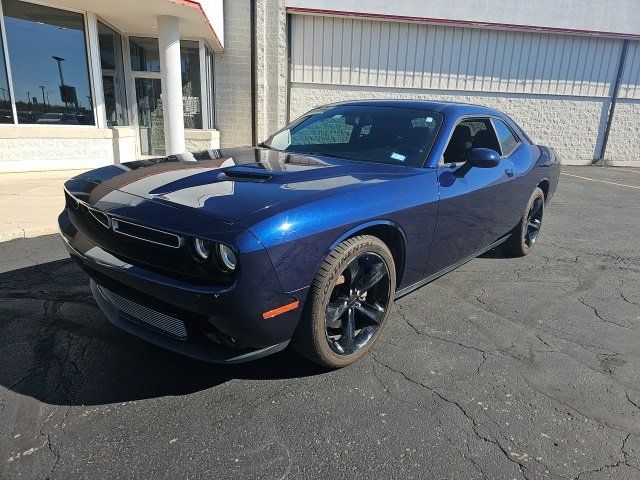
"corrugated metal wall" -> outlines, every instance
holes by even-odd
[[[292,81],[306,83],[466,91],[522,93],[587,97],[610,97],[622,45],[621,40],[596,37],[482,29],[331,17],[294,15],[292,21]],[[640,98],[640,49],[637,42],[631,42],[622,94]]]

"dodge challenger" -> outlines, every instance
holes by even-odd
[[[80,174],[65,183],[66,206],[58,219],[63,241],[72,258],[89,274],[91,290],[99,307],[113,324],[152,343],[194,358],[220,363],[243,362],[280,351],[290,344],[302,355],[326,367],[339,368],[357,361],[377,342],[386,324],[394,301],[496,246],[506,255],[523,256],[532,251],[540,233],[545,207],[553,196],[559,179],[560,161],[553,149],[534,144],[523,130],[507,116],[495,110],[472,105],[411,100],[370,100],[330,104],[306,113],[256,147],[218,149],[112,165]]]

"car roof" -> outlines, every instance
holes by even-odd
[[[363,99],[365,100],[343,101],[329,104],[325,106],[349,105],[360,106],[369,105],[391,107],[411,108],[431,110],[454,115],[503,115],[501,112],[487,107],[472,104],[456,102],[447,102],[412,99]]]

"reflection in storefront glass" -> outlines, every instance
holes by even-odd
[[[160,63],[158,39],[154,38],[130,37],[130,46],[131,68],[134,71],[160,72]]]
[[[12,80],[19,123],[86,125],[94,125],[94,119],[88,69],[83,15],[16,0],[2,0],[4,13],[8,52],[11,60]]]
[[[184,127],[192,129],[202,129],[201,91],[199,46],[198,42],[181,40],[181,47],[182,90],[184,110]]]
[[[140,144],[140,153],[143,155],[161,155],[165,153],[164,128],[163,113],[161,95],[161,83],[160,79],[143,78],[135,78],[135,85],[138,119],[138,129]]]
[[[101,22],[98,22],[98,34],[104,98],[105,111],[107,124],[110,127],[124,124],[125,116],[124,111],[126,107],[124,99],[123,72],[121,49],[121,35]]]

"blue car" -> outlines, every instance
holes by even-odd
[[[233,363],[261,357],[284,349],[290,343],[301,354],[324,366],[337,369],[357,361],[376,343],[386,325],[393,301],[498,245],[506,255],[526,256],[537,242],[545,207],[557,187],[561,161],[551,148],[536,145],[508,116],[488,108],[471,105],[422,101],[372,100],[332,104],[311,110],[255,148],[229,148],[112,165],[79,175],[65,183],[66,207],[58,219],[62,237],[71,256],[88,273],[95,300],[110,322],[136,336],[185,355],[212,362]]]

